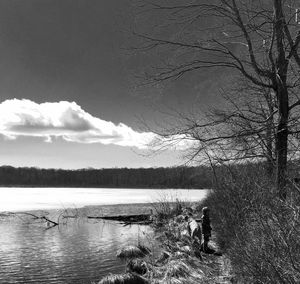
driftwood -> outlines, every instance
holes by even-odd
[[[54,226],[58,226],[60,224],[56,222],[52,220],[51,220],[44,216],[43,216],[41,217],[40,218],[40,219],[44,219],[47,223],[47,225],[53,227]],[[52,225],[52,226],[50,225],[51,223]]]
[[[125,226],[133,224],[147,225],[152,223],[151,216],[151,214],[140,214],[138,215],[132,215],[98,216],[87,216],[88,219],[99,219],[117,221],[123,223],[124,225]],[[41,215],[37,215],[32,213],[26,212],[5,212],[1,213],[0,217],[3,217],[16,216],[22,219],[21,215],[22,216],[29,216],[33,219],[38,220],[44,220],[47,226],[47,229],[49,229],[59,225],[59,221],[60,217],[65,218],[77,218],[79,214],[71,215],[60,215],[57,221],[52,220],[45,216],[45,214]]]
[[[138,215],[126,215],[108,216],[87,216],[87,218],[92,219],[99,219],[116,221],[124,223],[125,227],[126,225],[135,224],[140,224],[144,225],[152,223],[151,216],[150,214],[140,214]]]
[[[31,213],[25,212],[8,212],[6,216],[15,216],[26,215],[32,217],[33,219],[37,219],[44,220],[46,222],[48,229],[52,228],[59,225],[59,223],[52,220],[43,215],[44,216],[39,216]]]

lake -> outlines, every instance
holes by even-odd
[[[87,219],[87,215],[99,216],[110,215],[148,213],[151,207],[149,203],[161,200],[168,200],[172,201],[177,198],[189,201],[201,201],[206,195],[208,190],[170,190],[132,189],[71,188],[0,188],[0,210],[18,212],[18,216],[0,216],[0,283],[71,283],[75,284],[96,282],[109,273],[119,273],[124,271],[124,263],[116,258],[116,252],[126,244],[136,244],[140,242],[151,247],[155,245],[153,241],[153,233],[150,227],[138,225],[124,226],[116,222]],[[52,220],[57,220],[63,215],[77,214],[78,218],[59,219],[60,225],[50,229],[44,223],[29,216],[21,214],[21,211],[30,211],[37,215],[46,215]],[[69,210],[65,208],[74,208]]]

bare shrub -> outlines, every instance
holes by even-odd
[[[173,196],[163,195],[162,194],[157,202],[152,204],[152,206],[154,210],[154,214],[155,218],[154,220],[155,226],[159,226],[168,223],[171,218],[177,216],[181,215],[183,213],[183,209],[187,206],[188,202],[186,202]]]
[[[263,171],[259,166],[251,166],[241,171],[229,172],[224,171],[219,181],[218,187],[214,191],[207,199],[207,203],[212,209],[214,224],[214,228],[218,233],[218,242],[228,253],[235,271],[238,276],[246,283],[299,283],[300,275],[300,208],[298,200],[300,192],[293,190],[294,184],[289,184],[288,192],[294,192],[288,199],[284,201],[279,198],[274,187]]]

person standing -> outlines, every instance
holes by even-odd
[[[202,248],[203,252],[208,253],[210,252],[208,245],[211,235],[211,233],[212,229],[210,224],[209,209],[208,207],[204,207],[202,210],[202,215],[201,219],[202,223],[202,231],[204,242],[203,240]]]

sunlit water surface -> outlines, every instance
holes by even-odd
[[[204,190],[184,190],[180,189],[172,190],[136,189],[110,188],[12,188],[0,188],[0,211],[12,211],[29,210],[42,209],[65,208],[79,208],[84,206],[93,205],[129,204],[156,202],[156,201],[165,199],[174,200],[177,198],[192,201],[197,201],[203,199],[208,191]]]
[[[135,244],[139,241],[151,247],[153,243],[153,232],[149,226],[124,226],[116,222],[87,219],[86,216],[92,216],[130,214],[148,213],[150,209],[149,202],[154,202],[160,199],[174,199],[179,198],[191,201],[202,200],[208,191],[202,190],[193,190],[159,191],[140,189],[121,189],[63,188],[0,188],[0,210],[18,212],[17,216],[8,217],[4,215],[0,217],[0,283],[73,283],[90,283],[98,281],[109,273],[120,273],[124,271],[125,264],[116,258],[116,252],[126,244]],[[19,213],[23,210],[27,212],[31,210],[38,210],[31,212],[37,215],[45,215],[54,220],[59,220],[60,225],[49,229],[45,223]],[[62,218],[63,215],[72,215],[77,214],[79,218]],[[64,208],[73,208],[64,212]]]

